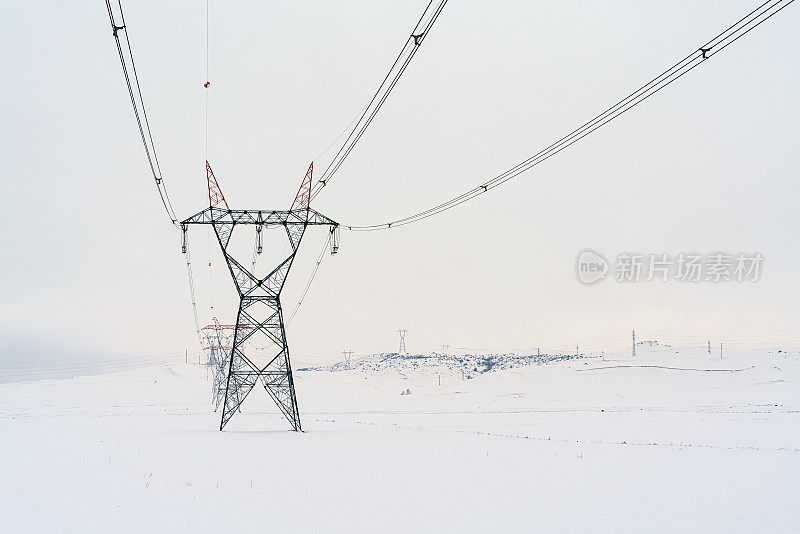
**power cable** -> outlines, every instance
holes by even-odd
[[[384,230],[417,222],[446,211],[489,191],[550,158],[660,91],[733,43],[791,4],[795,0],[768,0],[757,7],[709,41],[645,84],[612,106],[539,152],[491,179],[457,196],[423,211],[385,223],[365,225],[341,225],[345,229],[357,231],[367,231]]]
[[[360,116],[365,112],[369,103],[364,105],[348,124],[327,147],[315,156],[311,161],[317,161],[331,149],[349,130]]]
[[[298,311],[304,300],[316,275],[324,255],[330,243],[333,233],[331,232],[328,236],[319,255],[311,275],[304,288],[301,295],[286,324],[289,325],[292,321]]]
[[[121,0],[117,2],[119,10],[121,25],[118,25],[110,0],[106,0],[107,9],[111,25],[130,98],[133,110],[145,151],[149,166],[158,190],[163,206],[173,225],[177,226],[177,217],[171,203],[163,178],[148,118],[136,69],[123,10],[121,4]],[[119,37],[119,31],[124,31],[125,39],[125,48]],[[136,87],[135,92],[128,68],[129,62]]]
[[[205,161],[208,162],[208,106],[210,81],[209,74],[209,20],[210,16],[209,5],[209,0],[206,0],[206,4],[205,51],[205,77],[204,88],[205,106],[204,121]]]
[[[194,321],[199,341],[202,347],[202,335],[201,335],[196,302],[196,296],[192,270],[191,257],[187,238],[185,245],[186,262],[188,279],[193,312]]]
[[[355,125],[334,157],[315,184],[310,197],[312,201],[329,182],[360,139],[386,100],[413,58],[441,12],[448,0],[441,0],[432,8],[434,0],[430,0],[420,18],[398,54],[389,70],[376,91],[359,117]]]

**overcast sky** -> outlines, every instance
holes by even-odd
[[[409,329],[409,351],[431,350],[442,344],[499,349],[542,346],[555,350],[624,343],[634,327],[644,338],[800,342],[797,152],[800,141],[799,7],[792,6],[641,106],[530,172],[459,208],[417,224],[385,232],[342,234],[340,255],[325,257],[309,294],[287,332],[295,364],[328,361],[347,348],[359,353],[395,349],[398,328]],[[5,362],[143,356],[198,349],[179,235],[165,217],[146,165],[103,2],[3,2],[0,6],[0,158],[3,174],[0,286],[0,358]],[[754,7],[755,1],[659,2],[622,1],[492,2],[452,0],[364,138],[313,207],[343,224],[369,224],[404,216],[460,193],[535,153],[680,59]],[[223,2],[211,0],[209,158],[231,207],[245,209],[287,209],[310,161],[334,140],[373,93],[426,2]],[[123,5],[163,172],[180,218],[189,216],[207,205],[204,166],[205,3],[140,0]],[[619,283],[609,279],[588,288],[575,279],[575,255],[589,247],[612,259],[620,253],[762,253],[763,269],[758,283]],[[209,276],[209,240],[205,229],[194,228],[191,237],[201,324],[210,321],[212,287],[215,316],[233,322],[236,310],[233,288],[217,250],[211,248],[214,275]],[[326,237],[324,229],[309,229],[283,297],[284,308],[292,309]],[[327,163],[330,152],[316,162],[318,170]]]

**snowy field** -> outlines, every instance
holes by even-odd
[[[635,360],[628,355],[566,360],[493,370],[467,378],[451,366],[411,365],[405,362],[299,371],[295,377],[305,433],[292,433],[263,390],[256,389],[223,433],[210,403],[211,390],[205,367],[189,364],[143,367],[113,374],[0,384],[0,532],[205,532],[209,531],[288,532],[800,532],[800,354],[767,349],[709,356],[703,352],[642,345]]]

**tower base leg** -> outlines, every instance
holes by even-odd
[[[241,298],[227,380],[220,430],[224,428],[259,380],[268,393],[295,431],[302,431],[301,426],[284,327],[283,316],[279,298],[272,296],[252,296]]]

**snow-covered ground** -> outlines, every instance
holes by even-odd
[[[188,532],[192,531],[433,532],[578,532],[800,532],[800,353],[775,349],[726,351],[725,357],[653,344],[641,344],[636,359],[623,355],[492,366],[485,372],[462,373],[459,366],[429,358],[373,358],[343,366],[297,371],[295,377],[305,433],[292,433],[262,390],[255,390],[224,432],[218,432],[206,367],[189,364],[146,367],[117,373],[0,385],[0,532]]]

